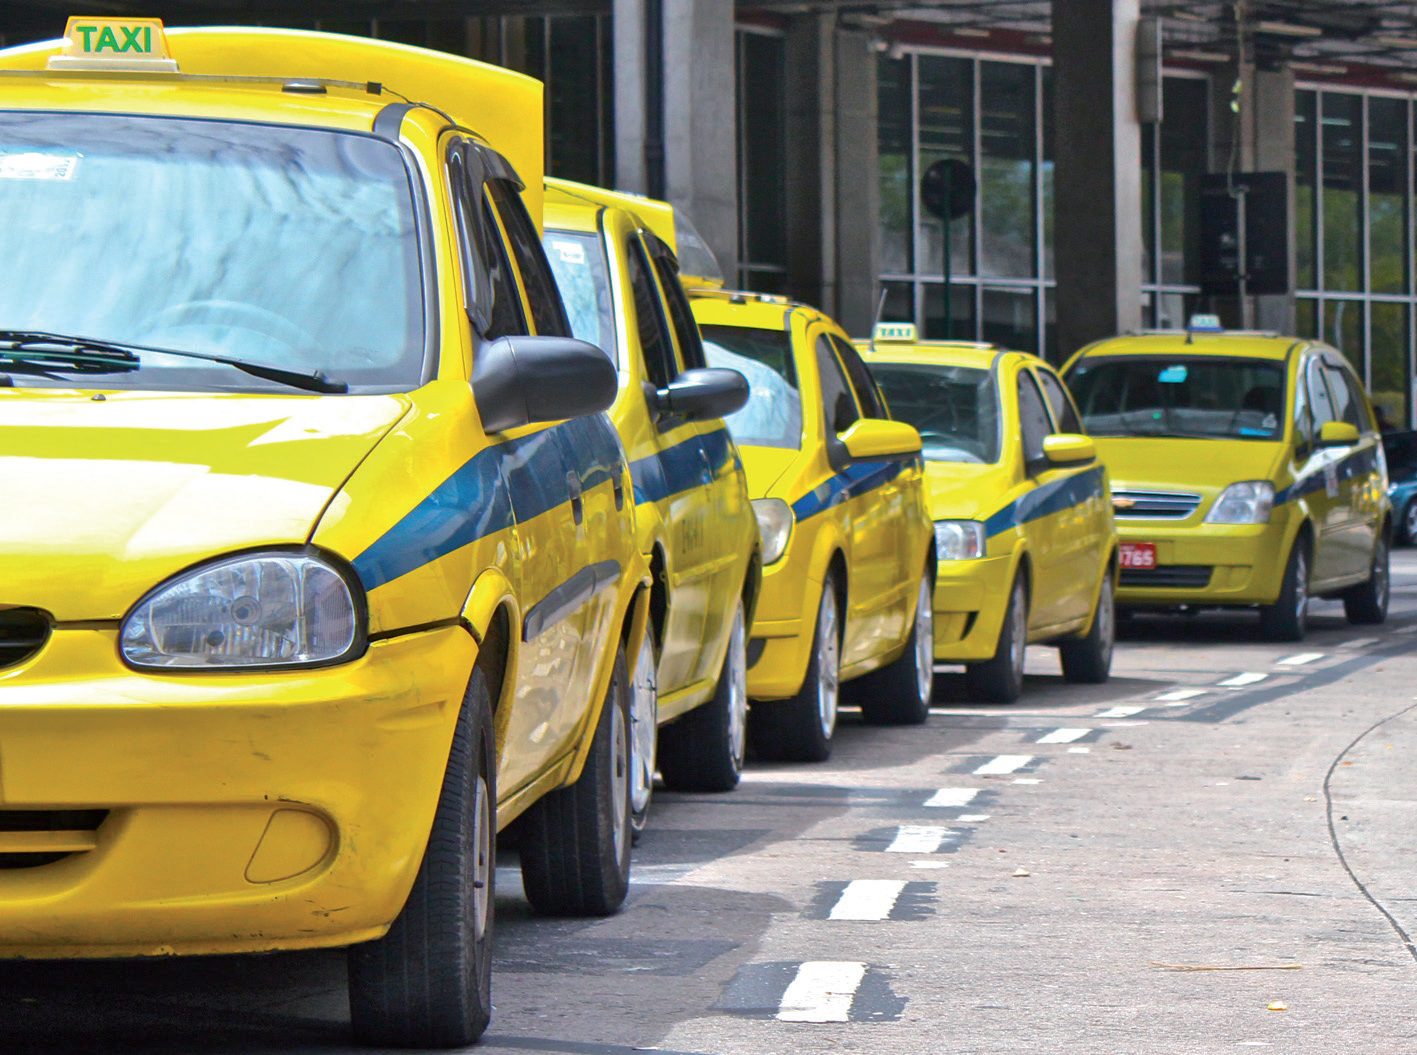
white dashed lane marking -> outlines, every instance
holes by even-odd
[[[1277,661],[1277,665],[1286,666],[1302,666],[1320,659],[1324,658],[1324,653],[1314,652],[1307,652],[1284,658]]]
[[[949,828],[907,825],[898,827],[896,836],[886,848],[886,852],[917,854],[934,854],[943,842],[954,834]]]
[[[1264,673],[1252,672],[1244,672],[1219,682],[1219,686],[1236,688],[1249,686],[1265,680],[1270,676]]]
[[[1035,778],[1016,778],[1012,783],[1019,785],[1037,785],[1042,783],[1041,779]]]
[[[1095,716],[1099,718],[1125,718],[1133,716],[1142,712],[1145,708],[1138,706],[1116,706],[1100,712]]]
[[[961,814],[957,819],[963,823],[981,823],[990,819],[990,815],[984,814]]]
[[[1068,748],[1068,753],[1073,754],[1090,754],[1090,747],[1072,747]]]
[[[1027,755],[1000,755],[988,761],[974,770],[974,774],[983,776],[994,775],[1005,775],[1013,773],[1027,765],[1033,760],[1033,756]]]
[[[964,788],[943,788],[935,792],[930,799],[925,802],[924,806],[943,808],[962,807],[968,805],[978,793],[978,789]]]
[[[849,883],[830,912],[828,919],[851,921],[878,921],[887,920],[906,884],[902,881],[886,880],[857,880]]]
[[[1378,643],[1379,639],[1374,637],[1367,637],[1348,641],[1341,643],[1339,647],[1347,649],[1356,649],[1368,647]]]
[[[1089,734],[1092,730],[1085,728],[1059,728],[1040,737],[1036,742],[1040,744],[1065,744],[1074,742]]]
[[[1206,690],[1202,689],[1189,688],[1175,690],[1158,695],[1153,699],[1157,702],[1173,705],[1177,705],[1204,695]]]
[[[794,978],[782,996],[776,1018],[781,1021],[800,1022],[848,1022],[854,996],[864,977],[866,966],[864,962],[810,961],[800,965]]]

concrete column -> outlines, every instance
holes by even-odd
[[[646,120],[646,99],[644,16],[645,0],[612,0],[612,42],[614,66],[614,104],[616,189],[638,193],[647,193],[645,158]]]
[[[880,205],[878,167],[877,61],[871,34],[860,31],[838,31],[835,52],[836,78],[835,199],[834,214],[837,288],[834,316],[852,335],[868,335],[875,316],[880,255]]]
[[[1141,327],[1142,240],[1140,194],[1140,128],[1135,105],[1135,53],[1139,0],[1070,0],[1053,5],[1053,40],[1055,99],[1055,239],[1057,324],[1060,352],[1065,356],[1093,340]]]

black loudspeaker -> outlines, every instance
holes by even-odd
[[[1201,292],[1208,295],[1237,295],[1241,270],[1238,220],[1241,202],[1231,191],[1243,189],[1247,294],[1284,294],[1290,292],[1289,269],[1289,212],[1287,175],[1282,172],[1237,173],[1229,179],[1223,174],[1204,175],[1201,184],[1200,233]]]

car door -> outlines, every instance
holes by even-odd
[[[1298,486],[1306,498],[1315,529],[1311,579],[1316,584],[1340,578],[1344,573],[1341,538],[1344,527],[1339,495],[1338,466],[1350,448],[1323,448],[1317,443],[1324,424],[1336,420],[1335,409],[1325,377],[1322,354],[1317,352],[1309,356],[1304,368],[1302,381],[1308,402],[1314,446],[1304,464]]]
[[[1029,628],[1031,633],[1066,621],[1069,610],[1068,598],[1076,589],[1069,581],[1068,541],[1064,527],[1066,517],[1059,515],[1051,508],[1075,471],[1072,467],[1056,468],[1050,466],[1044,454],[1044,440],[1055,430],[1045,399],[1031,371],[1020,366],[1015,377],[1015,391],[1025,476],[1030,490],[1018,500],[1018,515],[1030,558],[1031,582],[1029,605]]]
[[[1380,441],[1359,382],[1349,365],[1338,356],[1331,356],[1324,364],[1324,374],[1333,403],[1335,419],[1353,425],[1360,433],[1359,443],[1350,448],[1336,467],[1339,491],[1335,513],[1335,535],[1342,575],[1362,577],[1368,573],[1381,521],[1382,506],[1381,497],[1385,490],[1378,451]]]

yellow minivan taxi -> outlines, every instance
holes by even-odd
[[[510,72],[416,48],[307,32],[230,29],[163,32],[157,20],[73,19],[63,42],[0,53],[7,91],[0,112],[0,321],[0,696],[0,957],[119,957],[349,946],[350,1008],[357,1037],[382,1046],[456,1046],[474,1041],[489,1020],[495,831],[518,819],[523,881],[534,906],[546,912],[609,913],[625,898],[630,867],[628,669],[648,616],[649,587],[635,540],[629,465],[607,416],[617,374],[602,350],[572,338],[539,240],[542,86]],[[113,61],[107,41],[154,41]]]
[[[1041,358],[984,344],[918,340],[912,324],[880,324],[871,342],[857,343],[894,416],[913,425],[921,432],[930,511],[934,521],[939,562],[934,595],[934,660],[964,664],[970,693],[994,702],[1012,702],[1022,690],[1025,644],[1039,642],[1057,645],[1067,681],[1098,684],[1108,679],[1115,635],[1114,602],[1117,544],[1104,466],[1098,462],[1093,442],[1084,434],[1073,401],[1056,373]]]
[[[744,761],[746,738],[747,634],[761,577],[759,535],[740,458],[721,418],[746,402],[749,388],[741,373],[707,367],[699,332],[680,281],[676,255],[649,227],[640,213],[671,208],[665,203],[558,180],[547,180],[545,248],[566,304],[574,335],[610,351],[620,368],[620,385],[610,416],[626,448],[635,490],[635,520],[640,548],[652,575],[651,626],[632,669],[632,806],[637,829],[645,823],[657,767],[669,789],[687,791],[728,791],[737,785]]]
[[[725,419],[741,451],[763,540],[763,586],[751,632],[748,681],[750,738],[759,756],[813,762],[829,757],[842,684],[860,678],[851,693],[869,722],[913,724],[927,720],[933,684],[931,597],[935,575],[934,534],[926,506],[919,434],[906,423],[891,420],[880,394],[844,332],[821,311],[774,296],[729,292],[694,291],[694,311],[701,327],[709,364],[743,372],[752,390],[747,406]]]
[[[1271,334],[1220,331],[1214,320],[1200,319],[1187,331],[1117,337],[1081,349],[1069,362],[1065,375],[1112,477],[1112,496],[1121,543],[1119,605],[1134,607],[1257,606],[1265,634],[1276,640],[1297,641],[1305,635],[1309,596],[1341,597],[1351,623],[1381,623],[1387,615],[1390,514],[1384,458],[1368,397],[1342,354],[1319,342]]]

